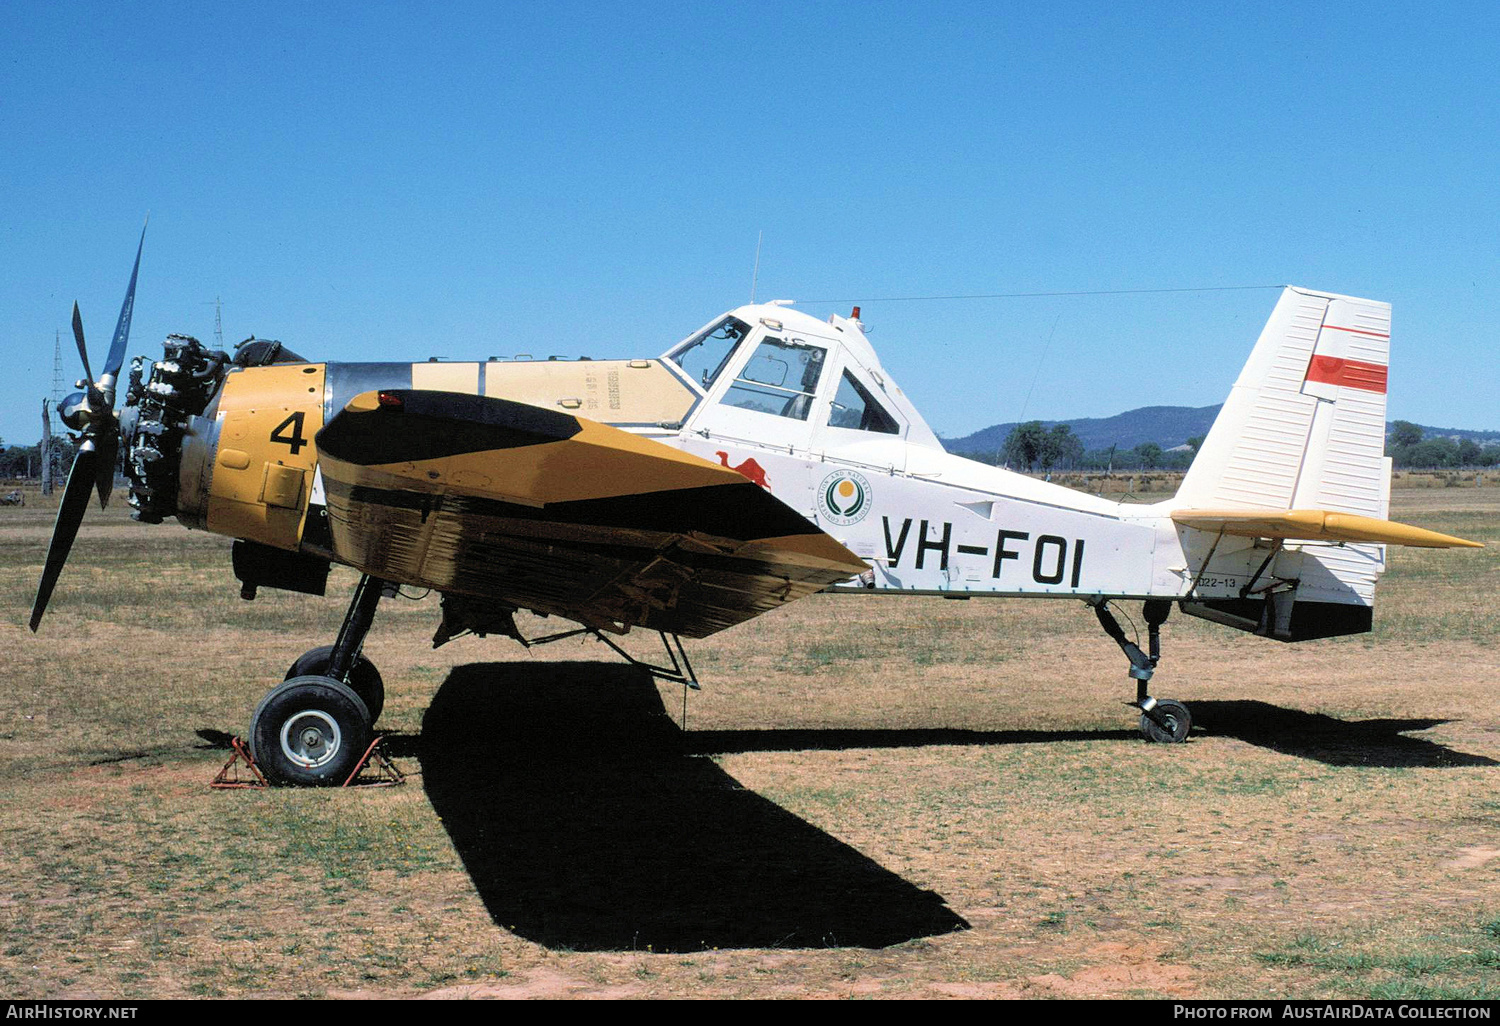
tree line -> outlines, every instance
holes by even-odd
[[[1410,422],[1397,420],[1387,439],[1386,454],[1392,457],[1394,466],[1402,469],[1487,468],[1500,464],[1500,443],[1491,442],[1482,445],[1469,438],[1456,440],[1440,436],[1426,439],[1422,427]]]
[[[1068,424],[1058,424],[1049,429],[1037,420],[1014,426],[998,452],[971,452],[961,454],[978,461],[1026,472],[1061,470],[1185,470],[1205,438],[1199,435],[1188,440],[1188,451],[1168,451],[1156,442],[1144,442],[1132,448],[1111,447],[1102,449],[1087,450]]]
[[[40,445],[5,447],[0,439],[0,479],[39,479],[41,475],[41,462]],[[58,434],[53,437],[52,446],[56,453],[56,462],[60,475],[56,483],[61,486],[72,464],[76,450],[74,443],[65,435]]]
[[[1202,434],[1187,440],[1188,449],[1166,450],[1156,442],[1143,442],[1134,447],[1085,450],[1082,442],[1065,423],[1046,428],[1040,420],[1015,425],[998,452],[972,452],[960,454],[972,459],[1025,472],[1063,470],[1187,470],[1205,439]],[[1500,443],[1479,444],[1471,439],[1425,438],[1422,427],[1407,421],[1396,421],[1387,439],[1386,452],[1398,469],[1431,469],[1486,468],[1500,465]]]

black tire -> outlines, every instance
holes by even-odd
[[[379,719],[384,707],[384,691],[382,678],[374,664],[362,654],[357,659],[346,682],[361,699],[369,712],[371,724]],[[284,681],[300,676],[326,676],[333,649],[333,645],[317,647],[305,653],[294,662],[286,673]]]
[[[274,783],[298,786],[329,786],[342,784],[352,772],[371,741],[371,719],[362,699],[346,684],[325,676],[299,676],[276,686],[261,700],[252,717],[249,731],[251,753],[263,773]]]
[[[1157,701],[1151,715],[1142,713],[1140,724],[1141,734],[1149,741],[1160,743],[1181,743],[1186,740],[1191,730],[1192,724],[1190,713],[1185,705],[1174,700],[1166,699]]]

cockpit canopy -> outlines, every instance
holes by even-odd
[[[739,411],[803,424],[832,443],[838,435],[854,443],[859,437],[904,436],[909,440],[938,447],[936,439],[894,384],[882,373],[857,321],[834,317],[825,323],[779,306],[742,308],[713,322],[665,354],[699,390],[718,414],[708,414],[715,421],[727,417],[747,431],[759,427],[777,437],[792,429],[790,424],[778,430],[771,421],[745,421]]]

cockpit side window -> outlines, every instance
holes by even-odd
[[[828,424],[833,427],[892,434],[899,434],[899,426],[892,416],[881,407],[870,394],[849,372],[845,370],[832,406]]]
[[[760,343],[722,400],[725,405],[801,420],[807,420],[824,364],[827,350],[799,341],[768,337]]]
[[[739,344],[750,332],[750,326],[737,318],[729,316],[680,346],[667,357],[678,365],[688,377],[707,391],[727,365]]]

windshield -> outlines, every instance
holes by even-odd
[[[762,341],[722,400],[725,405],[801,420],[807,420],[824,364],[826,350],[795,340],[785,340],[772,336]]]
[[[678,365],[687,376],[707,392],[729,361],[735,350],[751,329],[749,325],[734,317],[728,316],[676,349],[668,358]]]

